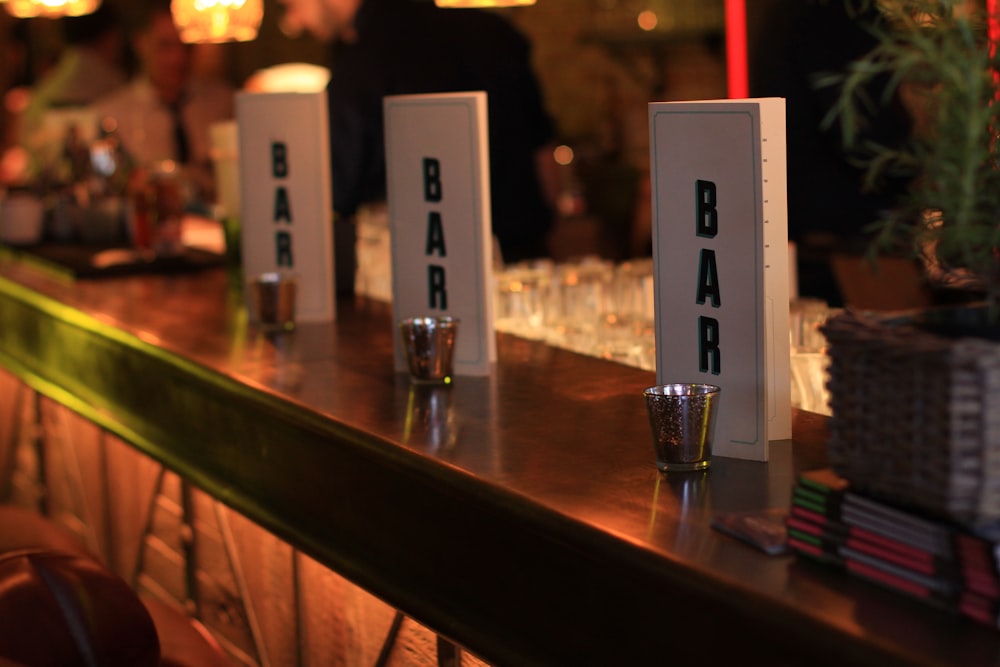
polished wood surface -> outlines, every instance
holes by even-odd
[[[774,443],[770,464],[717,459],[711,472],[662,477],[655,470],[641,390],[654,382],[654,374],[500,334],[497,369],[489,378],[459,378],[451,388],[414,388],[392,366],[393,329],[388,305],[360,300],[341,301],[335,324],[303,324],[292,334],[269,338],[247,324],[241,296],[221,269],[180,276],[146,276],[75,282],[11,260],[0,261],[0,363],[28,383],[157,458],[215,496],[433,629],[495,663],[516,665],[707,664],[728,659],[748,664],[993,664],[1000,656],[999,633],[790,556],[769,557],[709,528],[714,512],[787,507],[796,472],[825,465],[823,417],[799,412],[794,417],[795,442]]]

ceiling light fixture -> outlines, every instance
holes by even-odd
[[[38,17],[55,18],[69,16],[79,16],[91,13],[100,6],[102,0],[0,0],[0,5],[4,6],[9,14],[18,18],[29,18]]]
[[[473,8],[496,7],[510,7],[534,5],[537,0],[435,0],[435,4],[439,7],[446,8]]]
[[[171,13],[183,41],[190,43],[216,43],[234,41],[250,41],[256,38],[263,16],[263,0],[171,0]]]

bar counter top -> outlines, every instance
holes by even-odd
[[[825,419],[799,410],[794,415],[794,441],[772,443],[769,464],[717,458],[710,472],[662,476],[656,471],[641,390],[654,383],[654,374],[499,333],[499,362],[489,378],[458,377],[452,387],[411,387],[406,375],[393,372],[391,307],[359,298],[340,300],[333,324],[301,324],[293,334],[269,336],[248,325],[242,298],[223,269],[212,268],[189,274],[73,280],[7,256],[0,259],[0,364],[26,383],[116,434],[334,570],[487,661],[507,665],[769,664],[876,665],[995,664],[1000,658],[1000,633],[789,555],[769,556],[710,528],[710,517],[719,512],[786,508],[797,472],[825,466]]]

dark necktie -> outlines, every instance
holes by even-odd
[[[171,111],[173,120],[173,129],[174,141],[176,152],[176,159],[181,164],[187,164],[190,160],[190,147],[183,121],[182,110],[185,103],[183,98],[171,107]]]

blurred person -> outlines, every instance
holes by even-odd
[[[17,143],[18,136],[17,127],[19,119],[26,105],[26,90],[30,83],[28,73],[29,53],[25,19],[16,19],[4,11],[0,11],[0,99],[3,103],[0,107],[0,151]]]
[[[117,11],[106,1],[93,13],[77,17],[68,17],[59,20],[65,45],[55,65],[41,77],[31,91],[30,100],[23,117],[22,136],[29,137],[38,130],[45,112],[50,108],[83,107],[123,86],[127,80],[123,65],[124,57],[124,35]]]
[[[95,103],[94,107],[104,126],[113,128],[135,164],[146,167],[169,160],[182,165],[196,188],[198,199],[208,203],[214,196],[214,186],[210,161],[209,127],[215,122],[234,118],[234,88],[222,79],[192,78],[191,73],[191,46],[183,42],[173,21],[168,0],[154,0],[146,5],[140,21],[130,37],[138,65],[138,74],[125,86]]]
[[[386,168],[384,162],[383,97],[388,95],[457,92],[484,90],[488,93],[491,188],[493,230],[506,263],[549,255],[548,238],[554,222],[551,172],[555,167],[551,152],[554,129],[530,62],[530,44],[507,20],[495,13],[469,9],[439,9],[429,0],[279,0],[284,6],[283,29],[290,34],[304,30],[331,46],[331,77],[328,88],[333,195],[335,213],[340,220],[349,220],[363,204],[386,200]],[[346,239],[339,232],[338,245]]]
[[[0,188],[24,180],[28,171],[28,154],[19,144],[21,119],[28,103],[30,83],[29,70],[29,53],[26,27],[27,19],[16,19],[4,11],[0,11]]]
[[[876,3],[853,0],[776,0],[762,25],[769,26],[758,39],[759,49],[753,54],[752,95],[786,97],[787,131],[788,220],[789,238],[798,245],[799,292],[804,297],[819,297],[833,306],[843,305],[843,298],[830,263],[832,254],[864,254],[872,238],[867,228],[892,208],[909,186],[910,177],[898,175],[885,178],[874,187],[866,184],[867,163],[864,156],[846,148],[840,123],[828,121],[841,99],[841,85],[818,85],[819,77],[845,73],[850,64],[872,51],[879,43],[870,26],[886,26]],[[912,137],[915,122],[913,105],[907,105],[905,85],[886,101],[884,91],[891,83],[887,76],[871,84],[866,94],[873,103],[861,129],[864,139],[886,146],[901,146]]]

